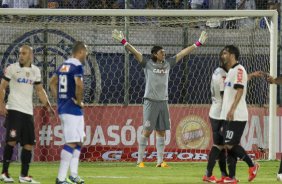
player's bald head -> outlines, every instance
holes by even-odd
[[[23,45],[19,48],[22,49],[26,50],[32,53],[33,52],[33,48],[31,46],[27,45]]]
[[[77,41],[74,45],[72,49],[72,53],[73,57],[77,59],[81,62],[84,63],[86,60],[87,54],[88,56],[88,51],[87,47],[85,43],[81,41]]]
[[[83,50],[87,50],[87,47],[85,43],[81,41],[77,41],[73,46],[72,50],[72,54],[74,55],[78,53]]]
[[[33,56],[33,48],[31,46],[27,45],[22,45],[19,50],[19,61],[22,66],[30,66],[32,62]]]

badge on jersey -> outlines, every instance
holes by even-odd
[[[15,138],[17,134],[15,129],[11,129],[10,132],[10,136],[11,138]]]
[[[70,66],[71,65],[62,65],[61,69],[60,67],[60,72],[66,73],[69,72]]]

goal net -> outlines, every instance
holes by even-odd
[[[5,9],[0,11],[0,44],[1,74],[7,65],[17,62],[19,47],[23,44],[30,44],[34,49],[34,63],[41,68],[44,87],[48,91],[48,81],[57,67],[70,56],[72,44],[76,41],[84,41],[89,47],[90,53],[84,68],[85,72],[84,80],[85,88],[84,101],[86,105],[84,110],[87,136],[82,152],[81,159],[85,161],[135,161],[137,157],[138,138],[141,134],[142,128],[142,102],[145,86],[145,78],[142,68],[131,54],[126,52],[123,46],[113,41],[111,34],[113,29],[122,30],[130,42],[149,60],[151,46],[158,45],[163,46],[168,57],[173,56],[186,47],[193,44],[198,38],[202,30],[206,30],[209,36],[206,45],[196,49],[193,53],[186,57],[171,70],[169,81],[169,102],[171,125],[171,130],[166,132],[165,161],[198,161],[207,159],[207,154],[212,145],[212,135],[208,117],[211,101],[210,82],[213,71],[219,66],[219,52],[226,45],[233,44],[239,47],[241,54],[239,61],[246,69],[248,73],[256,71],[261,71],[275,75],[276,57],[276,49],[275,38],[277,26],[274,11],[204,11],[179,10],[172,11],[150,10],[26,10]],[[241,143],[254,159],[273,159],[273,155],[281,151],[282,144],[280,139],[275,144],[274,140],[281,135],[281,127],[273,129],[277,124],[273,117],[276,98],[275,87],[270,87],[264,77],[251,80],[248,84],[248,90],[247,99],[249,111],[249,120],[242,137]],[[59,160],[60,151],[64,142],[59,119],[51,119],[39,102],[37,98],[34,98],[35,105],[34,114],[36,131],[35,161],[54,161]],[[156,160],[155,133],[150,137],[146,151],[146,161],[152,161]],[[4,118],[0,118],[0,139],[1,143],[0,154],[2,156],[5,134],[5,130],[3,126]],[[54,99],[50,99],[55,106]],[[271,154],[268,154],[270,148]]]

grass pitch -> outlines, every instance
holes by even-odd
[[[145,163],[147,168],[137,168],[135,163],[119,162],[110,163],[108,162],[98,162],[88,163],[84,162],[80,164],[79,171],[79,175],[84,178],[86,184],[195,184],[202,183],[202,177],[205,172],[207,163],[205,162],[190,162],[172,163],[168,162],[170,168],[156,168],[154,163]],[[30,169],[30,175],[32,175],[34,179],[41,182],[41,184],[54,184],[58,171],[59,163],[32,163]],[[252,182],[259,184],[267,184],[280,183],[276,181],[276,176],[279,166],[279,161],[259,161],[260,167],[257,178]],[[250,183],[247,181],[248,175],[247,171],[249,167],[243,162],[239,162],[237,166],[237,170],[236,177],[240,180],[239,184]],[[11,176],[17,181],[20,170],[20,163],[12,163],[10,169]],[[214,170],[214,175],[220,177],[218,165],[217,164]]]

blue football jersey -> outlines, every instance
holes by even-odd
[[[83,77],[83,66],[80,61],[74,58],[71,58],[67,60],[61,65],[60,65],[56,72],[56,74],[58,78],[58,114],[62,114],[82,115],[84,113],[83,112],[81,108],[73,102],[72,98],[76,99],[75,98],[75,86],[76,88],[75,81],[75,77]]]

